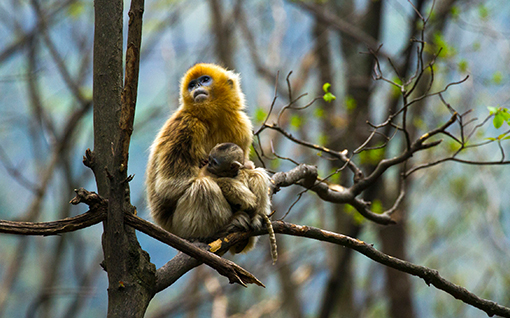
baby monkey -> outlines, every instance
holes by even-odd
[[[242,149],[237,145],[233,143],[222,143],[217,145],[210,151],[207,164],[203,169],[205,169],[205,173],[211,176],[220,188],[224,197],[231,206],[234,213],[233,221],[229,223],[224,232],[232,232],[238,230],[259,229],[264,221],[269,234],[273,264],[277,261],[277,251],[275,234],[268,216],[271,212],[270,193],[270,179],[264,168],[251,168],[254,164],[250,162],[246,163],[244,161],[245,155]],[[251,237],[248,241],[239,243],[232,247],[232,252],[237,253],[251,249],[256,244],[256,237]]]

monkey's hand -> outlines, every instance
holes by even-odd
[[[244,232],[249,231],[256,230],[262,227],[262,217],[259,215],[255,215],[254,217],[250,217],[247,213],[243,211],[239,211],[234,214],[230,222],[221,233],[223,237],[224,236],[229,233],[236,232]],[[247,252],[252,249],[255,245],[259,237],[250,237],[249,239],[242,241],[233,246],[230,250],[233,254],[235,254],[243,252]]]
[[[249,188],[241,182],[235,179],[231,178],[217,178],[216,181],[222,192],[226,200],[233,206],[238,207],[242,211],[254,211],[258,205],[257,198]]]
[[[253,161],[249,160],[246,160],[244,164],[244,168],[249,169],[255,169],[255,165]]]

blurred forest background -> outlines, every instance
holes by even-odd
[[[398,79],[387,60],[389,56],[401,75],[409,77],[416,69],[416,43],[409,40],[418,37],[423,26],[412,5],[427,17],[433,1],[380,0],[318,1],[197,1],[147,0],[145,6],[138,101],[130,153],[131,197],[140,217],[150,219],[144,198],[144,174],[150,143],[170,113],[178,107],[179,78],[195,62],[215,62],[240,72],[250,114],[256,130],[267,115],[275,93],[275,83],[279,71],[276,111],[288,102],[287,74],[295,97],[308,92],[298,103],[299,107],[324,94],[321,86],[328,81],[337,99],[329,104],[319,100],[306,109],[286,111],[279,124],[296,137],[340,151],[347,148],[350,154],[363,143],[372,129],[365,122],[380,123],[400,102],[398,89],[385,82],[372,80],[374,57],[363,53],[383,43],[379,56],[383,73],[390,80]],[[74,188],[96,189],[92,172],[81,163],[85,149],[93,147],[92,88],[93,0],[4,0],[0,5],[0,220],[50,221],[86,212],[86,206],[70,206]],[[294,204],[303,189],[296,186],[284,189],[274,196],[275,217],[299,224],[310,225],[356,237],[389,254],[439,271],[443,277],[501,305],[510,306],[510,214],[508,200],[510,170],[504,165],[468,165],[449,161],[412,174],[405,184],[406,197],[393,217],[400,222],[395,226],[380,226],[364,219],[350,207],[325,203],[309,191]],[[411,276],[388,269],[348,249],[308,239],[277,235],[280,258],[272,267],[266,237],[262,237],[255,252],[232,258],[267,284],[266,290],[252,285],[246,289],[232,284],[204,265],[192,271],[152,300],[146,317],[257,317],[265,315],[273,317],[486,317],[485,313],[469,306]],[[108,282],[102,267],[101,224],[86,229],[56,237],[23,237],[1,234],[0,283],[0,317],[102,317],[106,314]],[[425,33],[427,59],[443,48],[434,66],[433,92],[469,75],[467,82],[449,87],[443,96],[460,114],[470,109],[480,125],[489,114],[487,107],[508,107],[510,94],[510,2],[503,0],[437,0]],[[273,171],[289,171],[295,164],[280,157],[318,166],[322,178],[342,165],[315,151],[295,144],[276,132],[267,130],[260,135],[265,155],[264,164]],[[413,105],[411,134],[415,137],[446,122],[451,115],[436,95]],[[400,192],[399,170],[394,169],[364,195],[376,212],[390,208]],[[499,161],[510,146],[504,140],[466,150],[458,158],[477,161]],[[352,158],[367,170],[384,157],[391,157],[400,151],[403,141],[397,137],[384,149],[361,152]],[[142,234],[138,234],[141,244],[158,268],[176,254],[175,250]],[[447,140],[438,147],[421,152],[412,159],[413,166],[449,157],[459,146]],[[472,137],[473,143],[484,143],[509,131],[506,123],[496,131],[490,118]],[[353,177],[344,172],[335,174],[330,181],[348,185]]]

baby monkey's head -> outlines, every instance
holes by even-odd
[[[208,161],[206,168],[208,172],[218,177],[228,177],[233,178],[237,176],[239,171],[244,165],[244,153],[242,149],[237,145],[233,143],[222,143],[218,144],[210,151]]]

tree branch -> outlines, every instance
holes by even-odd
[[[142,232],[185,253],[215,269],[220,274],[228,278],[230,283],[238,283],[245,287],[249,284],[255,284],[259,286],[265,287],[263,283],[259,281],[256,277],[233,262],[214,254],[203,250],[197,247],[185,240],[173,234],[168,232],[157,226],[137,216],[125,213],[125,223]],[[160,284],[156,289],[161,290],[167,287]],[[190,269],[194,267],[193,265]],[[162,279],[160,275],[160,280]]]
[[[48,222],[32,222],[12,221],[0,220],[0,233],[4,233],[20,235],[40,235],[47,236],[76,231],[81,229],[86,228],[101,222],[105,219],[106,209],[103,208],[98,210],[90,210],[84,213],[74,217],[66,218],[61,220]]]
[[[348,236],[307,226],[303,226],[287,223],[281,221],[271,222],[275,232],[289,235],[305,237],[336,244],[351,248],[373,260],[379,263],[403,272],[422,278],[428,286],[431,284],[437,288],[470,305],[486,312],[488,316],[498,315],[504,317],[510,317],[510,308],[502,306],[492,301],[480,298],[466,289],[447,280],[439,275],[439,271],[422,266],[417,265],[385,254],[377,250],[373,246],[362,241]],[[259,235],[267,232],[263,229],[253,234]]]

